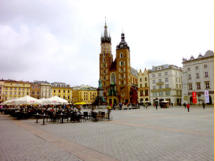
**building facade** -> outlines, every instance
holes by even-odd
[[[181,68],[174,65],[162,65],[160,66],[152,67],[152,70],[149,71],[150,87],[150,97],[151,103],[153,103],[154,104],[157,99],[160,102],[164,101],[168,101],[170,104],[177,105],[181,105],[182,87],[182,70]]]
[[[30,92],[31,90],[30,95],[30,96],[35,98],[40,99],[41,97],[40,92],[41,94],[41,91],[40,84],[31,83]]]
[[[101,51],[99,57],[99,65],[100,63],[99,70],[100,68],[99,79],[101,80],[102,86],[104,90],[104,97],[106,100],[108,104],[117,104],[120,102],[127,104],[128,103],[137,103],[137,75],[133,74],[138,72],[131,72],[135,70],[136,69],[132,69],[130,65],[130,49],[125,40],[125,36],[123,32],[121,35],[121,42],[117,45],[116,50],[116,57],[114,61],[113,58],[111,46],[111,38],[109,34],[108,36],[107,28],[106,23],[104,29],[104,34],[101,38]]]
[[[35,82],[31,83],[31,96],[39,99],[40,98],[48,98],[52,97],[52,91],[51,84],[49,82],[45,81],[33,81]]]
[[[214,59],[214,55],[213,51],[208,50],[204,55],[198,54],[200,55],[196,58],[193,57],[193,56],[189,59],[183,59],[183,93],[182,98],[185,103],[193,103],[192,92],[196,92],[197,100],[197,104],[198,104],[202,103],[205,99],[204,94],[205,90],[209,92],[209,104],[214,104]]]
[[[4,101],[16,98],[23,97],[27,95],[30,95],[31,83],[29,82],[20,81],[10,80],[0,80],[0,97],[1,102],[5,102]]]
[[[82,85],[81,86],[77,86],[72,88],[72,101],[73,103],[80,102],[85,102],[87,104],[92,104],[95,100],[97,96],[97,89],[93,87]]]
[[[143,103],[149,102],[150,100],[150,95],[149,80],[149,75],[148,70],[145,69],[143,73],[141,69],[138,73],[138,103],[142,104]]]
[[[65,99],[70,103],[72,103],[72,88],[68,85],[66,83],[58,82],[53,82],[55,83],[51,83],[51,86],[52,90],[51,88],[52,94],[52,96],[57,96],[61,98]]]
[[[41,98],[48,98],[52,97],[52,88],[50,83],[45,82],[40,84],[41,90]]]

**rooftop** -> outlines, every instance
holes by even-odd
[[[208,50],[203,56],[201,53],[197,56],[199,57],[193,58],[195,57],[191,56],[190,59],[186,59],[184,58],[182,59],[182,63],[184,63],[188,62],[202,59],[212,57],[214,56],[214,52],[210,50]]]

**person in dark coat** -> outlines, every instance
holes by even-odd
[[[183,104],[185,108],[186,110],[186,103]]]
[[[158,105],[157,101],[155,104],[156,108],[157,111]]]
[[[119,106],[120,110],[122,110],[122,103],[120,101]]]
[[[202,103],[203,109],[205,109],[205,103],[204,102]]]

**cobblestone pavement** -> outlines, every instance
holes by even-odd
[[[39,124],[35,124],[35,120],[13,120],[11,117],[0,115],[0,161],[7,161],[24,160],[29,161],[33,160],[42,161],[51,160],[62,161],[66,160],[75,161],[83,160],[88,161],[110,161],[114,160],[123,161],[212,161],[214,158],[214,139],[213,108],[207,108],[204,110],[198,107],[192,107],[189,113],[182,107],[178,107],[166,109],[161,109],[155,110],[152,106],[147,109],[143,109],[118,111],[112,111],[112,121],[107,121],[93,122],[89,121],[78,123],[49,123],[45,125],[41,125],[41,119]]]

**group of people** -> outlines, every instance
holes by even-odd
[[[185,109],[187,108],[188,112],[190,111],[190,104],[189,103],[185,103],[182,105],[186,108]],[[205,108],[205,102],[202,102],[202,106],[204,110]]]

